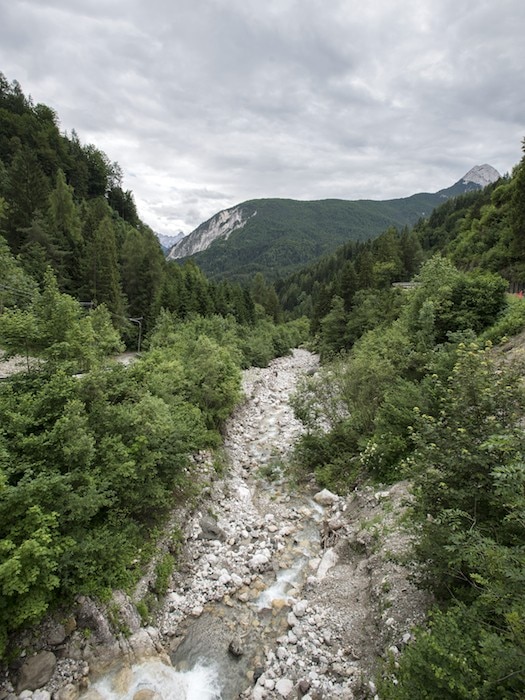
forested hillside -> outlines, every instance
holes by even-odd
[[[435,209],[428,218],[422,219],[411,229],[390,227],[376,239],[362,242],[351,242],[275,284],[277,293],[284,311],[292,317],[307,315],[311,320],[313,332],[319,335],[319,349],[325,355],[349,348],[362,333],[381,319],[390,321],[397,313],[402,289],[392,290],[392,283],[408,282],[419,269],[422,261],[437,252],[449,258],[461,269],[495,272],[506,278],[508,288],[517,291],[525,287],[525,250],[522,243],[525,217],[522,212],[525,193],[523,161],[510,176],[477,191],[473,191],[451,198]]]
[[[48,266],[53,271],[59,290],[90,306],[106,305],[115,326],[132,346],[137,344],[139,326],[129,318],[141,319],[143,333],[152,329],[161,308],[169,309],[182,319],[192,313],[209,314],[232,314],[241,322],[253,319],[253,303],[249,295],[237,286],[224,282],[218,285],[211,284],[194,265],[180,266],[166,263],[158,240],[151,229],[139,220],[131,191],[122,190],[122,173],[120,167],[94,146],[81,144],[75,133],[70,136],[60,133],[57,115],[47,105],[34,105],[15,81],[11,84],[0,74],[0,233],[7,242],[12,255],[16,256],[17,272],[3,274],[0,300],[3,306],[21,303],[31,290],[42,287]]]

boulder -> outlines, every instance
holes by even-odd
[[[332,549],[327,549],[324,554],[319,565],[316,576],[319,581],[324,579],[326,576],[328,571],[336,565],[338,560],[338,556],[336,552]]]
[[[204,516],[199,523],[201,530],[198,536],[198,539],[213,540],[217,540],[224,541],[226,538],[224,531],[219,527],[216,520],[210,516]]]
[[[228,648],[228,652],[235,657],[241,657],[244,653],[244,649],[241,641],[239,638],[235,638],[230,641]]]
[[[263,570],[267,568],[269,564],[269,558],[265,554],[261,553],[257,553],[249,560],[249,565],[250,569],[254,571]]]
[[[327,489],[323,489],[323,490],[315,494],[313,498],[315,502],[316,502],[320,505],[325,506],[329,506],[334,504],[338,502],[339,498],[337,495],[331,492]]]
[[[60,623],[55,623],[52,627],[47,635],[47,643],[51,646],[57,646],[61,644],[66,639],[67,635],[65,627]]]
[[[280,696],[284,698],[290,698],[292,695],[294,689],[294,685],[293,681],[287,678],[280,678],[276,684],[275,689]]]
[[[296,618],[300,618],[304,616],[307,610],[308,606],[308,601],[304,599],[294,604],[292,609],[294,614]]]
[[[134,633],[141,629],[142,620],[131,598],[124,592],[120,590],[115,590],[112,595],[111,608],[118,611],[120,623],[123,629],[127,629],[132,633]]]
[[[153,690],[149,689],[139,689],[133,696],[133,700],[160,700],[161,696]]]
[[[98,646],[108,646],[115,643],[115,639],[106,616],[101,608],[90,598],[86,596],[80,596],[78,599],[79,606],[77,616],[77,621],[78,627],[91,629],[92,634],[92,639]]]
[[[51,694],[49,691],[40,689],[35,691],[32,695],[32,700],[51,700]]]
[[[26,689],[31,690],[37,690],[46,684],[52,677],[57,661],[55,655],[49,651],[43,651],[27,659],[21,667],[19,672],[17,686],[17,693],[19,694]]]

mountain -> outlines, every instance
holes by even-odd
[[[409,197],[382,201],[368,200],[349,201],[333,199],[313,201],[300,201],[288,199],[262,199],[250,200],[219,212],[198,227],[185,238],[174,245],[167,254],[169,261],[191,257],[210,278],[232,278],[243,280],[260,271],[270,278],[286,275],[294,271],[351,240],[366,240],[377,236],[391,225],[400,228],[413,225],[422,218],[428,217],[435,207],[447,199],[483,186],[499,178],[497,171],[488,164],[473,168],[452,186],[435,193],[418,193]]]
[[[159,240],[161,246],[165,253],[166,253],[185,237],[185,233],[180,232],[174,236],[157,233],[155,234]]]
[[[498,180],[501,176],[497,170],[488,164],[474,166],[462,178],[449,188],[442,190],[438,193],[443,199],[447,199],[453,197],[472,191],[481,189]]]

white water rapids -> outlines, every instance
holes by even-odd
[[[179,672],[158,660],[153,660],[134,665],[127,673],[115,673],[96,682],[85,697],[100,698],[108,700],[219,700],[221,696],[216,669],[198,664],[186,672]]]

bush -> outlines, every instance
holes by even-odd
[[[484,331],[480,337],[480,341],[489,341],[495,344],[500,342],[504,339],[522,332],[525,328],[525,299],[509,294],[506,300],[506,306],[500,316],[493,325]]]

